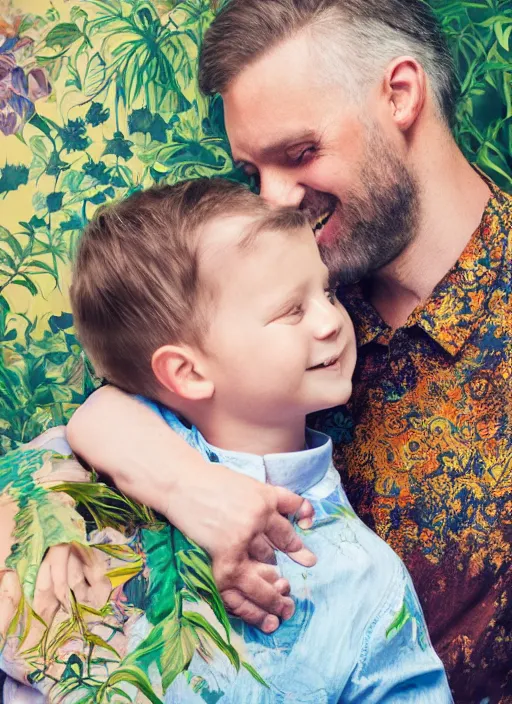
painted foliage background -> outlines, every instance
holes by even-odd
[[[67,295],[71,256],[80,231],[98,205],[156,181],[217,174],[235,174],[223,128],[220,99],[207,100],[198,93],[195,77],[197,54],[203,36],[214,15],[215,3],[205,0],[35,0],[0,0],[0,339],[0,455],[55,424],[63,423],[97,383],[75,338]],[[512,191],[512,5],[511,0],[430,0],[452,44],[459,73],[460,91],[456,135],[465,153],[505,189]]]

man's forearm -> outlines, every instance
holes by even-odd
[[[68,426],[67,433],[68,441],[73,450],[96,469],[108,475],[120,490],[137,501],[167,516],[173,499],[177,499],[180,492],[180,479],[186,471],[188,492],[200,487],[202,477],[209,467],[207,462],[166,424],[160,417],[140,402],[112,387],[104,387],[93,394],[87,402],[75,413]],[[180,529],[179,522],[179,512],[173,519]]]
[[[267,561],[273,557],[273,547],[284,551],[297,562],[308,567],[316,562],[314,555],[305,547],[286,516],[294,515],[301,520],[301,528],[310,526],[313,513],[311,504],[288,490],[264,484],[218,464],[209,463],[166,424],[164,420],[142,403],[112,387],[106,387],[96,392],[74,415],[68,428],[68,441],[74,451],[98,470],[110,476],[118,488],[135,500],[149,506],[163,515],[190,539],[207,551],[212,559],[213,575],[224,599],[236,616],[269,632],[278,627],[277,615],[287,619],[293,612],[293,602],[286,595],[289,585],[257,560]]]

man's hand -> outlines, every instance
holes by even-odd
[[[73,450],[99,471],[106,473],[126,495],[166,516],[171,523],[212,556],[214,575],[228,609],[247,622],[271,633],[279,626],[279,619],[290,618],[295,607],[289,595],[289,585],[269,563],[274,562],[274,548],[283,551],[298,563],[308,567],[315,564],[316,558],[303,545],[287,516],[295,516],[301,528],[309,528],[312,522],[313,510],[309,502],[284,489],[263,484],[219,465],[207,462],[166,424],[162,418],[137,400],[112,387],[104,387],[93,394],[75,414],[67,428],[67,438]]]
[[[294,601],[289,597],[290,585],[271,564],[275,564],[274,548],[280,550],[300,564],[311,568],[316,562],[316,558],[303,544],[286,515],[293,515],[303,529],[312,525],[313,508],[309,502],[285,489],[263,484],[217,464],[207,465],[207,470],[199,480],[200,484],[192,493],[188,482],[182,491],[176,489],[170,497],[166,517],[176,524],[176,516],[180,515],[180,529],[210,554],[213,564],[213,574],[227,609],[236,616],[269,634],[278,628],[280,619],[286,620],[294,614]]]

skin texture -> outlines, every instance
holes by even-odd
[[[479,223],[490,190],[464,158],[434,107],[426,74],[413,57],[397,57],[376,77],[373,87],[355,103],[331,77],[318,75],[318,62],[305,37],[299,35],[276,47],[244,70],[228,87],[224,97],[227,129],[233,153],[260,181],[261,195],[272,204],[308,207],[313,217],[330,211],[336,205],[336,213],[318,235],[319,245],[329,249],[327,258],[335,272],[364,271],[355,240],[343,220],[343,210],[358,199],[370,208],[364,217],[378,216],[379,203],[367,199],[373,189],[365,186],[363,174],[373,136],[406,171],[418,192],[408,244],[386,264],[371,274],[371,301],[383,319],[394,328],[400,326],[456,262]],[[245,620],[270,632],[278,626],[278,617],[287,616],[285,597],[259,574],[255,559],[269,543],[304,559],[311,559],[290,526],[280,520],[292,506],[306,522],[311,517],[311,506],[271,486],[256,486],[245,477],[234,477],[225,468],[209,466],[145,408],[114,389],[105,388],[95,393],[73,417],[68,431],[70,445],[89,462],[111,476],[121,490],[159,510],[212,555],[214,572],[229,607]],[[383,185],[391,188],[399,176],[395,168],[388,173],[383,154],[370,150]],[[138,450],[143,444],[153,449],[143,458]],[[347,265],[340,258],[340,251],[353,258]]]

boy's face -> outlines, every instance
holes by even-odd
[[[236,245],[244,228],[252,221],[248,218],[240,216],[215,220],[206,227],[202,235],[201,274],[213,285],[214,297],[209,331],[204,341],[208,374],[215,387],[214,402],[248,420],[266,425],[278,425],[311,412],[345,403],[351,394],[351,381],[356,359],[355,335],[351,321],[346,311],[329,290],[327,269],[322,262],[311,230],[308,226],[292,232],[261,232],[248,249],[242,250]]]

